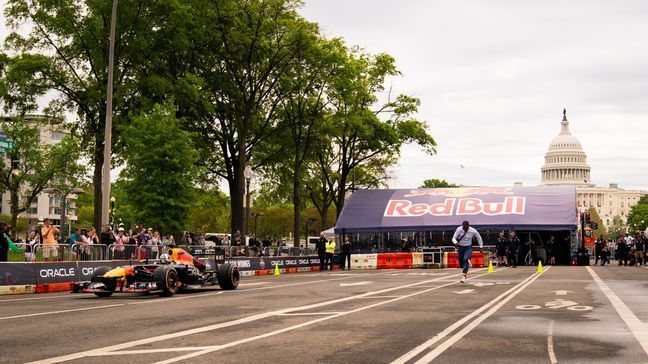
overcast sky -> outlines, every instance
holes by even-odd
[[[394,56],[404,76],[391,80],[394,91],[413,95],[421,99],[420,119],[428,121],[430,132],[438,142],[438,155],[427,156],[415,145],[405,147],[390,186],[397,188],[417,187],[424,179],[439,178],[466,185],[507,186],[518,180],[532,186],[540,183],[540,169],[550,141],[560,130],[562,110],[565,106],[573,134],[581,141],[592,169],[592,181],[601,187],[615,182],[628,189],[648,189],[648,1],[542,1],[322,0],[306,0],[301,13],[310,20],[318,22],[326,35],[344,38],[348,44],[360,46],[373,53],[386,52]],[[0,36],[2,40],[8,32],[0,15]],[[3,9],[6,1],[0,0]]]
[[[392,80],[394,90],[421,98],[420,118],[428,121],[430,132],[438,142],[438,155],[427,156],[416,146],[405,147],[390,187],[417,187],[424,179],[439,178],[466,185],[509,186],[516,180],[532,186],[540,183],[540,172],[550,141],[559,133],[563,107],[567,108],[572,133],[581,141],[592,170],[592,181],[601,187],[616,182],[623,188],[648,190],[648,1],[448,1],[416,0],[399,1],[371,0],[306,0],[302,13],[309,20],[318,22],[326,35],[340,37],[373,53],[386,52],[394,56],[403,76]]]

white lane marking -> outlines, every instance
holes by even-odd
[[[445,351],[473,330],[485,320],[497,311],[504,305],[520,293],[541,276],[542,276],[542,273],[535,273],[529,281],[528,279],[521,285],[514,287],[515,290],[511,292],[508,296],[504,296],[500,301],[492,306],[488,311],[477,318],[454,335],[417,361],[415,362],[418,364],[429,363],[431,362]],[[545,272],[552,267],[550,266],[544,269]]]
[[[365,298],[368,299],[388,298],[392,298],[401,297],[397,295],[380,295],[378,296],[373,296],[363,297],[359,297],[359,299]],[[431,286],[420,286],[417,288],[421,288],[423,287],[428,288]]]
[[[28,314],[16,315],[12,316],[0,317],[0,320],[6,320],[20,318],[33,317],[47,315],[59,314],[63,313],[78,312],[98,309],[120,307],[130,305],[135,305],[139,304],[150,303],[149,301],[141,301],[143,302],[124,303],[108,305],[96,306],[63,310],[36,313]]]
[[[392,362],[392,364],[402,364],[415,357],[433,345],[437,342],[456,330],[458,328],[463,326],[468,321],[482,312],[508,294],[520,286],[534,277],[535,273],[523,281],[503,293],[484,305],[447,328],[433,337]]]
[[[588,271],[600,289],[608,299],[619,315],[624,321],[644,350],[648,355],[648,325],[640,321],[637,317],[627,306],[608,286],[594,271],[591,267],[587,266],[586,267]]]
[[[555,354],[553,340],[553,334],[555,321],[553,319],[549,324],[547,342],[547,347],[550,360],[551,364],[557,364],[558,362]]]
[[[563,290],[558,290],[556,291],[549,291],[556,293],[557,296],[565,296],[569,293],[573,293],[573,291]]]
[[[423,276],[431,276],[442,275],[446,275],[449,273],[429,273],[425,272],[423,273],[406,273],[406,275]]]
[[[472,285],[477,287],[492,286],[496,284],[492,282],[491,282],[474,282],[476,283],[472,283]]]
[[[175,352],[190,351],[198,351],[207,349],[210,347],[181,347],[177,348],[165,348],[153,349],[133,350],[123,351],[109,352],[93,356],[120,355],[131,355],[142,354],[165,353]]]
[[[2,303],[9,302],[26,301],[39,300],[43,300],[61,298],[69,298],[71,294],[54,296],[44,297],[25,298],[17,299],[12,299],[0,300],[0,304]]]
[[[449,286],[458,284],[456,281],[439,286],[416,292],[385,301],[380,302],[367,306],[362,307],[335,315],[325,317],[289,327],[282,329],[229,343],[221,345],[216,345],[209,349],[194,353],[187,354],[182,356],[157,362],[154,364],[168,364],[200,356],[231,347],[240,345],[257,340],[277,335],[286,332],[308,326],[331,319],[365,310],[382,305],[408,298]],[[489,274],[490,273],[486,273],[472,277],[475,278]]]
[[[335,274],[331,274],[331,276],[361,276],[368,275],[371,273],[339,273]]]
[[[248,286],[261,285],[269,283],[270,282],[254,282],[252,283],[240,283],[239,286]]]
[[[355,286],[365,285],[373,283],[370,281],[360,281],[362,282],[344,283],[340,283],[340,287]]]
[[[516,309],[525,310],[534,310],[541,309],[541,306],[537,305],[519,305],[515,307]]]
[[[593,307],[591,306],[577,305],[579,306],[572,306],[567,308],[567,310],[576,311],[588,311],[593,310]]]
[[[144,304],[163,303],[171,301],[203,297],[218,295],[226,293],[231,294],[235,294],[241,292],[246,292],[260,290],[265,290],[296,286],[317,283],[334,281],[351,278],[349,277],[343,277],[341,278],[327,279],[294,283],[282,285],[262,287],[253,288],[242,290],[224,291],[220,291],[202,294],[194,294],[187,296],[166,298],[158,300],[153,298],[145,301],[132,302],[107,305],[78,308],[56,311],[40,312],[36,313],[16,315],[12,316],[0,317],[0,321],[5,320],[30,317],[43,316],[64,313],[79,312],[91,310]],[[375,274],[379,276],[384,274]]]
[[[545,303],[545,307],[552,309],[566,308],[572,306],[578,305],[578,303],[574,301],[561,299],[555,299],[557,300],[547,302]]]
[[[461,291],[454,291],[454,293],[462,295],[460,294],[467,294],[471,293],[475,291],[474,289],[465,289]]]
[[[310,316],[329,315],[334,315],[342,313],[339,311],[333,311],[331,312],[314,312],[294,313],[285,313],[278,316]]]
[[[348,301],[369,296],[377,295],[405,288],[426,284],[444,279],[444,277],[440,277],[406,285],[379,290],[348,297],[302,306],[273,311],[250,316],[235,320],[177,332],[113,345],[46,359],[32,362],[33,363],[56,363],[78,359],[103,353],[115,351],[133,347],[176,338],[184,336],[206,332],[256,321],[266,318],[292,312],[301,311],[325,306]],[[446,284],[420,292],[425,292],[448,286],[457,282]],[[327,318],[339,317],[337,316],[327,316]],[[312,322],[319,322],[319,319]],[[304,283],[313,283],[314,281]]]

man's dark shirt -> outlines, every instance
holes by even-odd
[[[108,246],[115,243],[116,241],[114,234],[112,232],[106,233],[108,232],[102,232],[100,236],[100,243],[104,245]]]
[[[324,254],[326,251],[326,245],[327,239],[324,237],[320,237],[316,245],[316,246],[318,253]]]

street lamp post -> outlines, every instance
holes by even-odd
[[[112,146],[112,119],[113,87],[114,61],[115,36],[117,8],[118,0],[113,0],[112,9],[110,34],[107,82],[106,117],[105,118],[104,143],[104,151],[103,155],[104,159],[102,169],[102,197],[101,224],[104,225],[108,224],[109,216],[110,186],[110,178]]]
[[[244,171],[244,177],[246,181],[246,205],[244,211],[244,215],[242,233],[242,241],[244,244],[247,234],[247,227],[249,218],[250,206],[250,183],[254,175],[253,170],[248,163]]]
[[[258,211],[257,212],[253,212],[252,214],[254,217],[254,235],[258,237],[257,223],[257,219],[259,216],[263,216],[266,215],[262,212]]]
[[[85,192],[85,190],[78,188],[74,188],[62,190],[57,188],[48,188],[43,191],[50,194],[55,193],[61,195],[62,199],[62,204],[61,202],[62,207],[61,216],[60,221],[61,219],[61,235],[65,240],[67,237],[66,221],[67,219],[67,199],[68,195],[73,194],[77,194],[75,195],[81,194]]]
[[[115,216],[115,206],[116,198],[113,196],[111,196],[110,201],[111,201],[110,212],[110,225],[114,227],[113,228],[114,230]]]

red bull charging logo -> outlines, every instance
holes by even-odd
[[[432,196],[441,196],[458,198],[476,195],[485,195],[489,194],[504,195],[512,195],[513,193],[510,188],[499,188],[477,187],[469,187],[465,188],[443,188],[421,189],[412,190],[406,195],[403,197]]]

